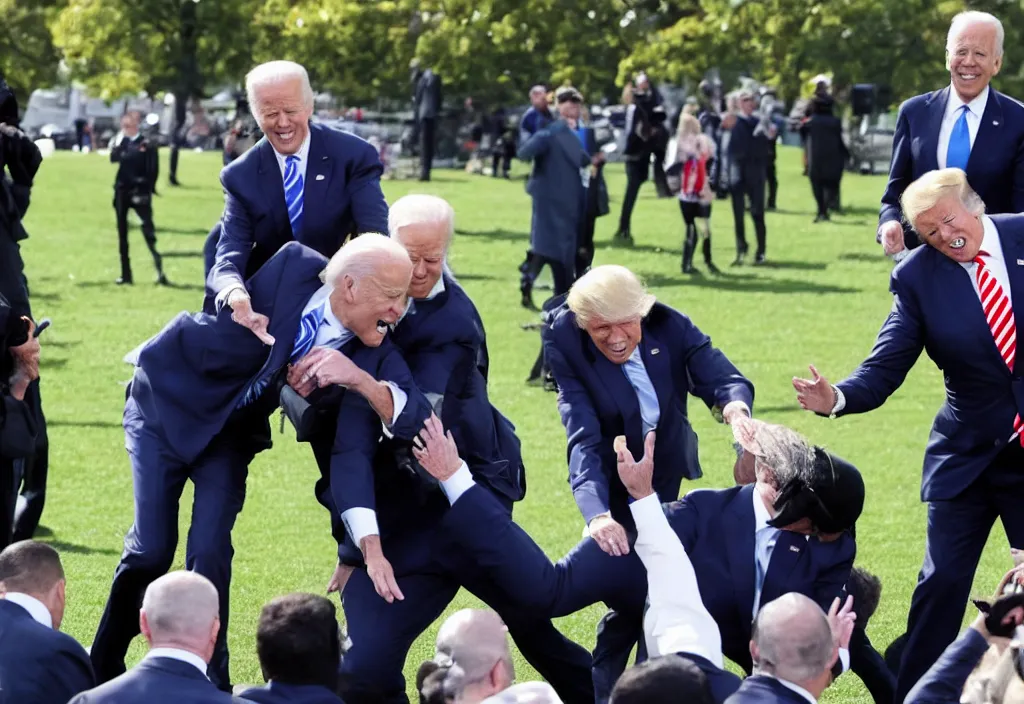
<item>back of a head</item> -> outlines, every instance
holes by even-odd
[[[257,652],[265,680],[297,685],[320,685],[334,690],[341,656],[340,632],[334,605],[326,598],[312,594],[296,593],[276,598],[264,606],[260,615],[256,638]]]
[[[56,550],[47,544],[32,540],[26,540],[11,544],[0,553],[0,581],[5,592],[19,592],[38,597],[49,593],[57,583],[65,579],[64,573],[59,555]]]
[[[201,649],[206,647],[212,627],[219,618],[219,604],[217,589],[208,579],[197,573],[188,571],[175,571],[162,576],[150,584],[145,593],[142,606],[150,632],[153,647],[181,647],[185,649]]]
[[[499,661],[505,664],[509,685],[514,678],[514,671],[507,636],[507,630],[498,615],[491,610],[465,609],[455,613],[444,622],[439,630],[436,642],[436,652],[446,656],[461,669],[463,685],[468,685],[485,680]]]
[[[615,684],[608,704],[675,704],[680,701],[689,704],[713,704],[714,699],[705,673],[693,661],[673,655],[669,655],[646,661],[626,671]]]
[[[818,604],[803,594],[788,593],[764,606],[758,614],[754,624],[752,639],[758,650],[756,666],[758,671],[798,684],[814,680],[830,669],[834,661],[834,647],[831,630],[826,616]]]

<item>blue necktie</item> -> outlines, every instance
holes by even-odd
[[[965,105],[961,109],[961,113],[952,130],[948,144],[946,163],[946,168],[957,168],[966,171],[971,149],[970,138],[966,115],[969,110],[969,106]]]
[[[308,352],[314,345],[319,327],[323,321],[324,312],[323,305],[317,305],[316,307],[304,315],[301,321],[292,352],[289,360],[294,363]],[[265,373],[252,382],[246,392],[238,408],[247,406],[254,402],[264,391],[277,370],[268,368]]]
[[[641,413],[642,425],[642,432],[644,437],[651,430],[656,428],[660,418],[660,407],[656,392],[647,373],[639,354],[635,354],[628,359],[623,366],[623,370],[636,394]]]
[[[291,155],[286,158],[286,165],[284,179],[285,200],[292,229],[293,235],[297,240],[300,232],[303,212],[303,194],[304,186],[303,179],[298,170],[299,157]]]

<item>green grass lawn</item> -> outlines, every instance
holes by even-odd
[[[633,249],[609,247],[625,185],[621,167],[608,167],[613,214],[598,221],[596,263],[622,263],[643,276],[660,300],[687,313],[756,385],[756,416],[788,425],[859,466],[867,483],[867,503],[858,527],[859,563],[884,581],[882,604],[868,631],[880,649],[902,632],[923,549],[925,510],[919,499],[921,460],[933,414],[942,401],[942,378],[930,362],[921,363],[885,407],[867,415],[829,422],[798,409],[790,377],[806,374],[809,362],[834,381],[846,374],[867,354],[892,302],[887,288],[890,265],[874,242],[877,205],[885,178],[847,176],[842,191],[847,214],[827,224],[813,225],[813,200],[795,149],[781,148],[779,211],[768,215],[770,267],[732,269],[732,217],[726,201],[715,202],[713,217],[714,255],[724,274],[715,278],[680,275],[682,223],[677,203],[655,199],[652,185],[645,186],[635,212]],[[222,207],[219,154],[183,153],[177,190],[164,185],[154,205],[159,244],[173,289],[152,285],[152,265],[137,227],[131,232],[135,287],[114,287],[119,270],[111,187],[115,171],[105,156],[61,152],[48,159],[40,169],[26,225],[31,237],[23,246],[36,318],[51,317],[54,325],[43,337],[42,377],[51,444],[50,491],[40,536],[61,550],[69,580],[65,631],[90,645],[133,512],[131,477],[120,424],[126,381],[132,371],[121,358],[182,310],[197,310],[202,298],[202,243]],[[578,541],[583,524],[566,482],[565,437],[552,394],[523,384],[539,346],[537,332],[519,328],[537,317],[519,307],[518,268],[528,244],[530,205],[523,184],[439,170],[431,183],[386,182],[388,201],[415,190],[447,197],[458,215],[451,265],[480,310],[490,338],[492,400],[518,425],[531,489],[516,511],[517,519],[555,559]],[[297,590],[322,593],[336,560],[324,510],[313,500],[312,485],[318,474],[310,452],[286,433],[251,465],[247,504],[236,525],[230,644],[235,682],[261,682],[254,641],[258,611],[273,596]],[[700,437],[704,479],[685,488],[729,486],[733,459],[729,428],[716,424],[699,401],[690,404],[691,418]],[[989,593],[1009,563],[1006,539],[998,527],[977,574],[976,592]],[[595,606],[558,622],[567,634],[590,649],[602,607]],[[869,702],[857,677],[847,675],[824,697],[826,702]],[[407,660],[407,676],[432,654],[437,624],[417,642]],[[187,530],[191,499],[187,489],[181,512],[181,536]],[[450,610],[475,605],[475,600],[462,593]],[[520,658],[516,666],[521,680],[536,676]],[[140,638],[130,654],[130,665],[144,653]],[[183,566],[183,541],[174,566]]]

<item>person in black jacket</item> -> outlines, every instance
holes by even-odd
[[[119,165],[114,187],[114,207],[117,219],[121,268],[121,275],[116,281],[117,285],[132,284],[133,280],[129,256],[128,235],[128,210],[134,210],[142,221],[142,232],[153,259],[157,274],[157,283],[163,285],[169,284],[162,268],[162,259],[156,248],[155,229],[152,216],[152,196],[154,192],[159,170],[157,149],[139,134],[138,116],[134,113],[128,113],[121,117],[122,132],[116,137],[110,155],[111,162]]]
[[[769,147],[777,131],[773,124],[763,124],[754,114],[754,94],[747,89],[739,93],[739,111],[731,128],[731,137],[728,145],[729,179],[735,226],[737,253],[733,266],[741,265],[748,250],[744,226],[746,202],[749,198],[750,213],[754,222],[757,241],[755,264],[761,264],[765,261],[766,239],[766,228],[764,215],[765,199],[766,169],[769,156]]]
[[[812,115],[800,128],[805,139],[808,159],[808,173],[817,206],[816,222],[830,219],[829,210],[833,209],[838,199],[838,191],[845,164],[848,158],[848,150],[843,141],[841,121],[833,115],[833,101],[828,97],[818,97],[813,100],[814,110]]]

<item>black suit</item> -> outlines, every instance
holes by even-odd
[[[221,691],[198,669],[190,663],[170,658],[158,657],[145,659],[133,669],[106,683],[75,697],[69,704],[230,704],[239,704],[245,700],[234,699],[230,694]]]
[[[755,675],[744,680],[739,689],[726,700],[726,704],[807,704],[807,700],[798,693],[786,687],[778,680],[772,677],[761,675]]]
[[[72,637],[35,621],[25,608],[15,603],[0,599],[0,700],[6,704],[64,704],[77,694],[95,685],[95,679],[89,658],[85,651]]]
[[[738,255],[746,254],[748,247],[745,236],[745,201],[749,199],[751,216],[754,222],[757,241],[757,258],[763,258],[766,247],[766,229],[764,217],[766,173],[770,142],[766,136],[753,134],[758,122],[755,117],[739,115],[731,133],[728,149],[729,175]]]
[[[818,113],[811,117],[801,128],[801,133],[805,136],[808,162],[808,172],[817,206],[817,217],[827,219],[829,211],[838,201],[839,186],[849,153],[842,136],[842,122],[830,113]]]
[[[429,181],[436,141],[436,124],[441,111],[442,103],[442,81],[431,69],[427,69],[417,76],[414,97],[414,116],[416,120],[420,138],[421,173],[420,180]]]
[[[159,170],[157,149],[139,134],[131,138],[124,136],[110,151],[110,162],[119,164],[114,186],[114,205],[117,221],[121,270],[121,279],[129,283],[132,279],[128,240],[128,212],[133,209],[141,220],[141,229],[158,274],[162,274],[162,259],[156,249],[155,228],[152,217],[152,199]]]

